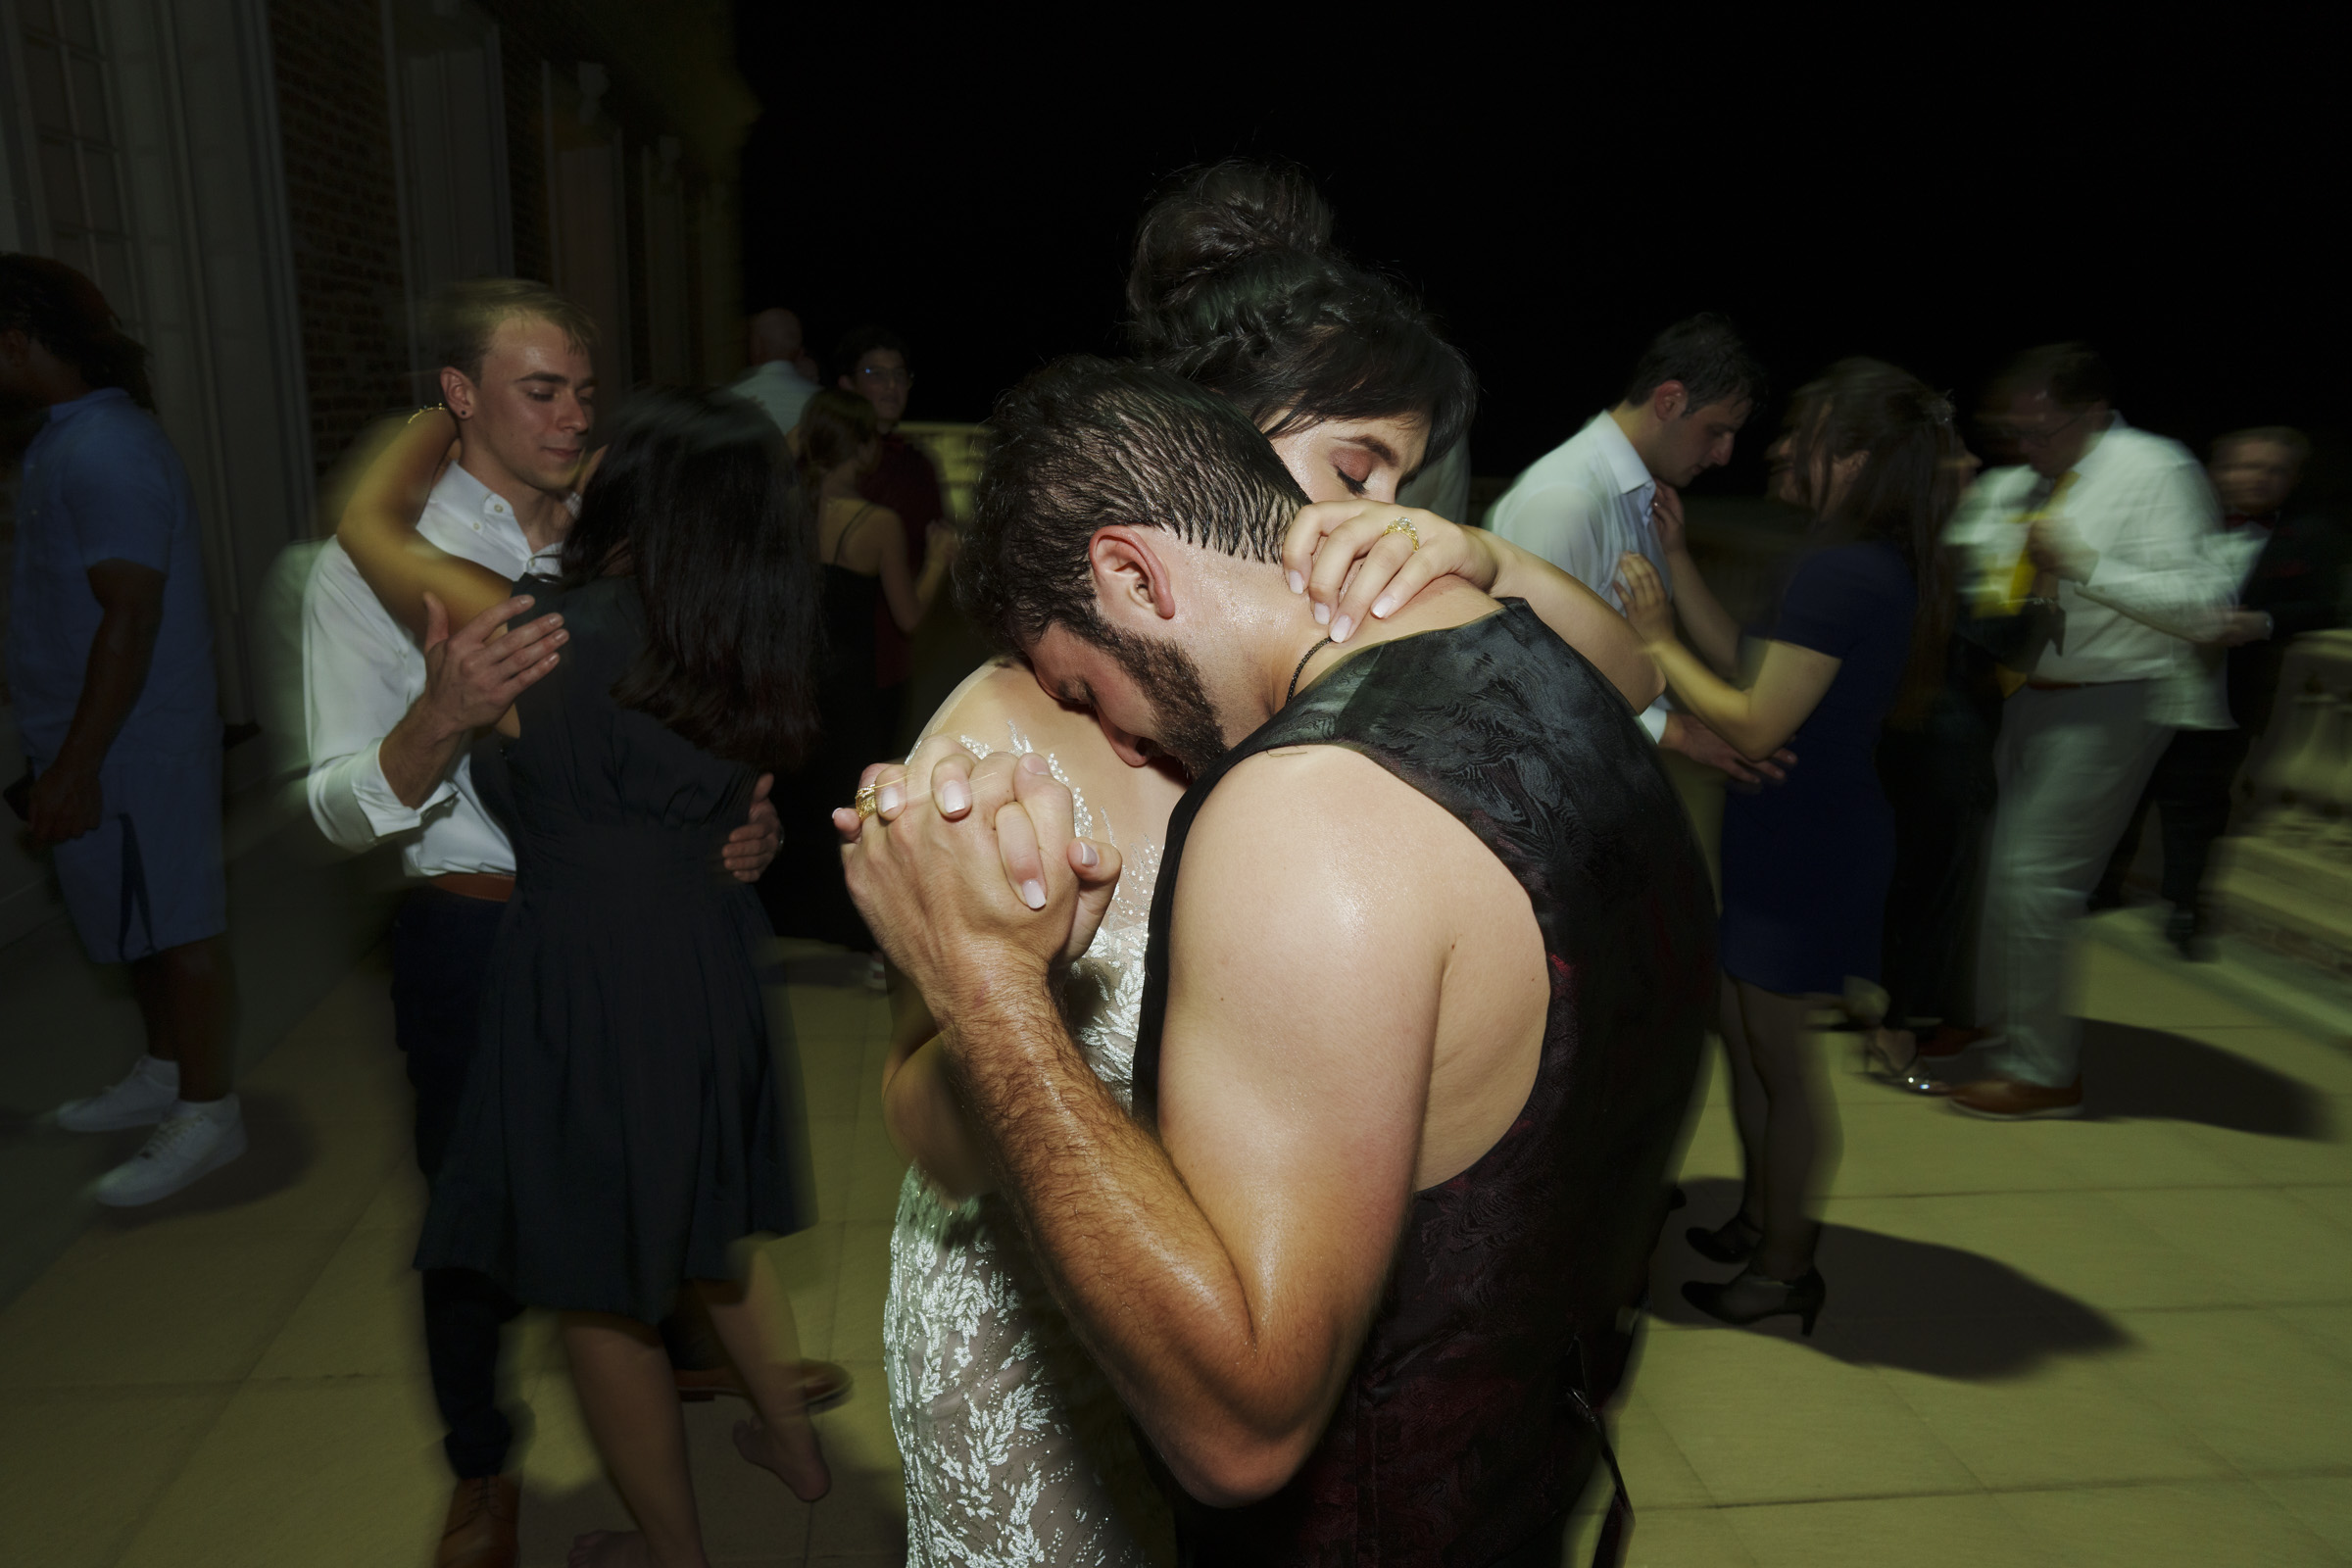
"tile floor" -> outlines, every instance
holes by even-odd
[[[1693,1317],[1675,1287],[1709,1270],[1679,1240],[1683,1223],[1719,1220],[1735,1199],[1736,1147],[1719,1095],[1710,1091],[1684,1166],[1690,1198],[1659,1252],[1657,1311],[1616,1436],[1639,1514],[1631,1561],[1657,1565],[2318,1564],[2352,1560],[2352,1049],[2278,1026],[2170,967],[2088,945],[2083,988],[2094,1119],[2003,1128],[1902,1099],[1834,1063],[1845,1140],[1821,1260],[1832,1294],[1817,1338],[1729,1331]],[[363,963],[248,1078],[256,1151],[236,1168],[152,1210],[103,1217],[0,1314],[0,1560],[56,1567],[426,1564],[445,1493],[407,1261],[420,1205],[380,968]],[[823,1223],[760,1255],[788,1285],[806,1347],[853,1368],[857,1395],[820,1421],[839,1481],[830,1498],[806,1508],[731,1453],[726,1400],[687,1415],[713,1561],[743,1565],[898,1560],[903,1509],[878,1360],[888,1235],[901,1169],[877,1120],[883,1008],[861,991],[794,986]],[[593,1456],[546,1324],[526,1321],[514,1347],[515,1395],[535,1420],[523,1459],[525,1561],[559,1564],[574,1532],[624,1521]]]

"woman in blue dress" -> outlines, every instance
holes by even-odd
[[[1904,371],[1878,361],[1845,360],[1794,396],[1787,432],[1773,448],[1775,495],[1814,512],[1807,551],[1789,575],[1755,677],[1743,689],[1729,682],[1676,639],[1672,607],[1654,570],[1638,555],[1622,558],[1620,586],[1630,619],[1682,706],[1751,759],[1789,745],[1803,760],[1783,785],[1726,799],[1721,841],[1720,1014],[1746,1171],[1741,1207],[1719,1229],[1691,1229],[1691,1244],[1707,1257],[1747,1265],[1728,1282],[1686,1284],[1685,1297],[1707,1313],[1734,1324],[1795,1314],[1809,1335],[1827,1292],[1813,1257],[1819,1228],[1809,1200],[1827,1178],[1834,1114],[1806,1039],[1808,1014],[1840,999],[1852,979],[1876,982],[1894,846],[1893,817],[1873,764],[1880,725],[1889,712],[1930,700],[1941,676],[1952,596],[1941,539],[1964,470],[1949,402]]]

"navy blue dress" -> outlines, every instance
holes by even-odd
[[[786,1016],[770,1017],[759,975],[772,934],[754,891],[722,869],[724,840],[747,817],[755,770],[711,756],[648,713],[619,707],[611,694],[645,648],[644,612],[634,579],[611,576],[568,591],[530,581],[538,614],[561,608],[571,638],[559,668],[519,698],[520,739],[487,732],[472,752],[472,778],[516,850],[516,886],[492,949],[478,1046],[447,1159],[434,1185],[416,1258],[418,1268],[465,1267],[488,1276],[524,1304],[660,1321],[683,1281],[739,1278],[733,1245],[749,1235],[797,1231],[814,1220],[813,1189],[805,1161],[801,1082]]]
[[[1881,724],[1896,694],[1908,660],[1917,598],[1913,570],[1892,545],[1868,540],[1823,550],[1801,561],[1788,582],[1770,638],[1841,660],[1831,688],[1788,744],[1799,760],[1786,783],[1726,797],[1721,838],[1723,909],[1718,936],[1724,973],[1775,994],[1841,993],[1846,976],[1879,979],[1886,902],[1894,861],[1894,821],[1873,760]]]

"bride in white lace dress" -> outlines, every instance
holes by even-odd
[[[1010,1218],[993,1195],[963,1196],[986,1182],[985,1174],[921,1136],[919,1094],[937,1089],[928,1018],[913,1007],[898,1038],[888,1092],[894,1133],[922,1148],[935,1169],[908,1169],[894,1230],[884,1339],[893,1426],[905,1466],[911,1565],[1140,1564],[1172,1560],[1167,1510],[1145,1472],[1123,1407],[1052,1300]],[[1127,1102],[1157,844],[1182,784],[1156,767],[1129,768],[1112,754],[1091,714],[1061,709],[1046,698],[1025,665],[1004,661],[976,673],[943,708],[931,726],[979,758],[1004,749],[1044,754],[1075,798],[1077,833],[1119,846],[1125,866],[1114,901],[1086,956],[1073,967],[1067,995],[1077,1040],[1097,1073]]]
[[[1416,310],[1328,252],[1330,214],[1299,175],[1223,164],[1161,200],[1147,218],[1129,301],[1139,310],[1138,348],[1246,405],[1310,500],[1341,505],[1303,513],[1285,563],[1310,571],[1319,619],[1361,621],[1385,593],[1402,601],[1435,575],[1454,571],[1498,597],[1520,597],[1644,709],[1660,689],[1654,669],[1616,611],[1553,566],[1490,535],[1395,505],[1399,485],[1467,426],[1469,380],[1448,381],[1446,350]],[[909,1562],[926,1568],[1160,1563],[1174,1559],[1169,1512],[1147,1479],[1128,1416],[1052,1298],[962,1121],[922,999],[903,997],[883,1098],[892,1138],[912,1157],[894,1229],[884,1343],[892,1420],[906,1474]],[[1075,1037],[1095,1070],[1127,1103],[1150,908],[1162,839],[1182,784],[1083,710],[1056,705],[1019,661],[996,661],[965,681],[932,719],[925,736],[950,736],[977,756],[1007,749],[1043,754],[1075,798],[1078,835],[1116,844],[1125,862],[1115,901],[1069,983]],[[1271,295],[1230,321],[1219,315],[1215,279],[1272,257],[1279,275],[1318,287]],[[1366,360],[1322,354],[1334,332],[1379,352]],[[1386,368],[1403,377],[1385,400],[1360,378]],[[1277,296],[1306,313],[1268,338]],[[1357,307],[1345,320],[1316,314],[1338,289]]]

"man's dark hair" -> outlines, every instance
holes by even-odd
[[[717,757],[764,769],[784,768],[801,760],[816,733],[813,670],[822,633],[808,499],[793,475],[780,431],[758,406],[725,391],[656,386],[635,393],[617,418],[562,557],[562,579],[570,588],[615,573],[635,576],[643,606],[646,645],[636,663],[612,690],[620,706],[643,711]]]
[[[837,376],[855,377],[859,362],[866,354],[879,350],[898,353],[908,369],[912,368],[914,361],[905,337],[892,328],[874,323],[867,323],[852,328],[836,344],[834,370]]]
[[[2046,390],[2054,404],[2070,411],[2112,400],[2115,385],[2104,358],[2088,344],[2070,341],[2029,349],[2014,358],[1996,380],[1997,389],[2012,394]]]
[[[1752,356],[1728,318],[1717,313],[1702,313],[1673,323],[1653,338],[1635,367],[1620,402],[1627,406],[1646,404],[1658,386],[1672,380],[1683,385],[1688,401],[1687,414],[1707,406],[1744,401],[1752,407],[1763,403],[1768,385],[1764,368]]]
[[[1397,285],[1349,262],[1331,243],[1333,214],[1302,170],[1233,160],[1180,174],[1152,203],[1139,225],[1127,287],[1130,341],[1139,357],[1230,398],[1272,439],[1330,420],[1407,417],[1426,424],[1425,460],[1438,459],[1466,434],[1476,410],[1477,383],[1465,358],[1440,335],[1428,315]]]
[[[592,355],[597,341],[597,327],[588,313],[545,284],[522,278],[487,277],[458,281],[445,287],[428,306],[426,316],[434,368],[454,368],[478,386],[486,354],[499,326],[514,318],[546,319],[563,331],[570,347],[583,355]]]
[[[59,360],[71,366],[91,388],[121,388],[139,406],[152,411],[155,405],[147,374],[148,350],[121,330],[120,319],[95,283],[76,270],[53,259],[19,253],[0,254],[0,331],[22,330]]]
[[[1057,361],[1033,373],[1000,399],[989,424],[993,440],[973,496],[974,518],[956,564],[960,600],[974,623],[1001,646],[1020,651],[1055,623],[1099,644],[1106,630],[1098,613],[1088,549],[1097,530],[1113,525],[1164,528],[1193,544],[1256,561],[1277,561],[1284,533],[1306,499],[1262,433],[1235,404],[1203,387],[1156,368],[1081,356]]]

